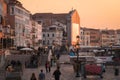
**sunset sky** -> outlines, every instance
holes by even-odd
[[[81,26],[87,27],[90,28],[105,29],[105,28],[112,29],[120,29],[120,0],[19,0],[27,10],[29,10],[32,14],[37,13],[44,13],[48,12],[57,13],[68,13],[72,8],[77,10],[80,16],[80,20]]]

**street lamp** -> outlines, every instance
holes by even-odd
[[[111,53],[112,56],[112,45],[110,45]]]
[[[76,77],[80,77],[79,70],[79,62],[78,64],[79,60],[78,61],[79,57],[79,52],[80,44],[79,43],[80,39],[79,38],[81,37],[77,36],[76,37],[77,41],[76,42],[76,46],[75,44],[76,48],[77,58],[77,64],[76,68],[77,66]]]

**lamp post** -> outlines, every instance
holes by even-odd
[[[110,45],[111,51],[111,56],[112,54],[112,45]]]
[[[80,44],[79,43],[80,39],[79,38],[81,37],[77,36],[76,37],[77,41],[75,46],[76,46],[77,59],[77,64],[76,68],[77,66],[76,77],[80,77],[79,70],[79,62],[78,64],[79,60],[79,52]]]

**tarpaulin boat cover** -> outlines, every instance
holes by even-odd
[[[101,74],[102,70],[102,67],[95,64],[89,64],[85,65],[85,67],[86,73],[93,74]]]

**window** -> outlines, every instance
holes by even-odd
[[[49,33],[48,36],[49,38]]]
[[[43,45],[45,45],[45,41],[43,39]]]
[[[0,38],[0,43],[2,43],[3,39],[4,38]]]
[[[45,34],[43,34],[43,37],[45,37]]]
[[[52,37],[54,37],[54,34],[52,34]]]
[[[11,6],[10,11],[11,14],[14,14],[14,8],[15,7]]]
[[[40,21],[37,22],[40,24],[42,24],[42,22]]]
[[[3,21],[1,14],[0,16],[0,24],[2,24],[2,19]]]
[[[25,24],[28,24],[29,26],[29,20],[27,19],[25,19]]]
[[[87,41],[86,44],[87,45],[90,43]]]
[[[47,43],[49,46],[49,39]]]

